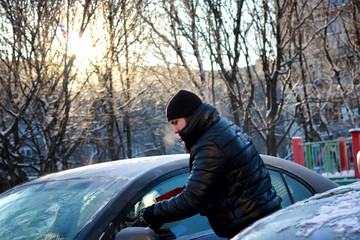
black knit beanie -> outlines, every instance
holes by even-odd
[[[201,99],[195,94],[191,92],[184,90],[180,90],[170,101],[167,108],[167,117],[168,121],[170,121],[177,118],[187,117],[192,115],[195,111],[202,103]]]

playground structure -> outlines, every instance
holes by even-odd
[[[301,137],[293,137],[292,142],[294,157],[294,162],[313,170],[341,184],[348,184],[356,181],[360,181],[360,128],[348,130],[352,138],[339,138],[335,140],[312,142],[306,142],[304,143]]]

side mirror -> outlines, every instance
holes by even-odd
[[[158,238],[155,232],[155,231],[150,228],[146,227],[129,227],[122,230],[116,235],[116,239],[114,240],[158,240]]]

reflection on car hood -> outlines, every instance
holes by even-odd
[[[256,222],[233,238],[237,240],[256,239],[347,239],[360,239],[360,183],[356,183],[351,185],[342,186],[314,196],[306,200],[294,204],[271,215]]]
[[[77,178],[100,178],[104,177],[109,178],[116,178],[121,180],[130,181],[140,175],[144,172],[150,169],[155,169],[156,167],[165,163],[170,163],[180,159],[187,159],[189,155],[185,154],[178,154],[176,155],[168,155],[148,157],[137,158],[121,160],[99,163],[85,166],[63,171],[57,173],[49,174],[38,179],[33,180],[32,183],[36,183],[38,181],[50,181],[63,180]]]

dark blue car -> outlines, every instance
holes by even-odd
[[[16,187],[0,195],[0,239],[4,240],[23,239],[114,239],[119,232],[124,229],[132,234],[144,234],[146,229],[132,228],[132,222],[137,216],[139,210],[154,203],[156,197],[174,188],[183,186],[186,182],[189,175],[188,154],[159,156],[115,161],[91,165],[44,176]],[[283,200],[282,207],[288,206],[296,202],[310,197],[317,193],[323,192],[338,186],[338,185],[314,172],[292,162],[275,157],[261,156],[270,172],[273,184]],[[214,234],[205,217],[198,215],[176,222],[164,224],[158,232],[157,239],[220,239]]]

